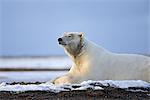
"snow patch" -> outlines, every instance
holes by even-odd
[[[23,85],[18,84],[14,85],[8,85],[4,83],[1,83],[0,86],[0,91],[36,91],[37,90],[42,91],[46,91],[57,92],[55,93],[62,91],[67,91],[63,88],[59,87],[52,84],[46,85],[47,84],[43,84],[35,85],[37,84]]]
[[[125,88],[134,87],[150,87],[150,83],[140,80],[131,80],[117,81],[110,80],[107,80],[103,81],[98,81],[104,85],[105,84],[109,85],[108,84],[113,87]]]
[[[58,92],[64,91],[79,90],[85,90],[89,89],[98,90],[103,90],[102,86],[108,86],[121,88],[138,87],[145,87],[143,88],[149,87],[150,89],[150,83],[148,83],[144,81],[139,80],[135,81],[137,80],[133,80],[117,81],[110,80],[98,81],[94,81],[88,80],[90,81],[85,81],[80,84],[71,84],[59,85],[55,85],[51,83],[49,84],[45,84],[45,83],[37,85],[36,84],[22,85],[19,84],[11,85],[4,83],[4,82],[0,84],[0,91],[34,91],[38,90],[43,91],[49,91],[57,93]]]

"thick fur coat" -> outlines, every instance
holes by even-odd
[[[149,82],[150,82],[150,57],[145,56],[141,55],[133,54],[121,54],[113,53],[94,43],[90,41],[84,37],[83,33],[79,32],[67,32],[69,33],[65,33],[63,37],[58,39],[60,46],[61,44],[64,48],[66,52],[72,60],[73,64],[69,72],[63,76],[61,76],[51,81],[52,82],[55,84],[75,83],[79,83],[83,81],[90,80],[143,80]]]

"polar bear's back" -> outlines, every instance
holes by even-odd
[[[93,78],[100,76],[99,78],[95,78],[98,79],[113,79],[118,80],[131,79],[142,80],[149,81],[150,83],[150,57],[145,56],[136,54],[122,54],[112,53],[106,50],[102,47],[99,46],[92,42],[88,41],[87,40],[88,44],[88,54],[90,57],[88,61],[91,64],[88,66],[92,66],[91,70],[93,70],[92,75],[91,77],[95,77]]]
[[[112,54],[111,61],[112,61],[111,64],[112,62],[111,66],[113,69],[115,74],[117,72],[118,75],[116,75],[116,78],[121,79],[121,78],[126,79],[142,79],[150,82],[150,57],[142,56],[144,55],[130,54]]]

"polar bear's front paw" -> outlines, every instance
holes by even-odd
[[[71,79],[67,76],[61,76],[63,77],[59,77],[53,80],[52,79],[52,83],[56,85],[61,84],[67,84],[71,83]]]

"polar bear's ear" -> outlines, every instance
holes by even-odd
[[[81,38],[85,35],[84,34],[83,32],[80,32],[79,35]]]

